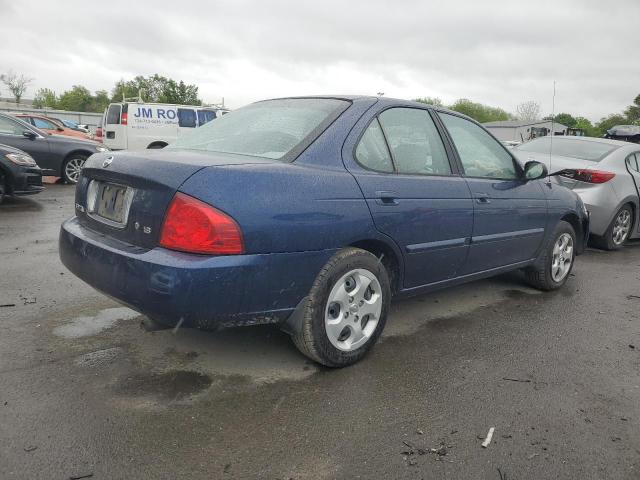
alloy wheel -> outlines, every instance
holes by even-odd
[[[561,282],[568,274],[571,268],[574,256],[573,253],[574,243],[571,235],[567,233],[563,233],[558,238],[553,249],[551,275],[552,279],[556,282]]]
[[[77,183],[83,166],[86,160],[82,158],[72,158],[66,163],[65,168],[65,178],[73,183]]]
[[[631,214],[629,210],[624,207],[618,214],[614,222],[612,233],[612,240],[614,244],[618,246],[623,244],[626,240],[630,232],[631,228]]]
[[[328,338],[333,346],[342,351],[353,351],[364,345],[375,332],[382,310],[383,303],[382,290],[379,281],[373,273],[364,269],[354,269],[345,274],[336,282],[329,295],[325,310],[325,327]]]

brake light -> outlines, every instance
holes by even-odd
[[[124,112],[121,115],[121,125],[128,125],[128,113]]]
[[[167,209],[160,237],[160,245],[169,249],[192,253],[228,255],[245,253],[242,236],[239,226],[231,217],[209,205],[190,196],[177,192]]]
[[[577,170],[565,170],[561,175],[565,177],[584,182],[588,183],[599,184],[604,183],[610,180],[615,177],[614,173],[604,171],[583,169],[579,169]]]

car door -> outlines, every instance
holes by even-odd
[[[393,239],[401,249],[405,262],[404,288],[413,288],[446,280],[455,276],[465,261],[472,228],[473,206],[469,189],[452,164],[444,143],[428,110],[417,108],[394,107],[383,111],[371,120],[345,164],[360,186],[372,215],[376,228]]]
[[[544,238],[548,208],[541,180],[529,181],[525,179],[521,168],[510,153],[482,127],[463,117],[440,111],[439,115],[455,147],[460,167],[469,186],[474,202],[474,224],[468,260],[463,273],[470,274],[527,261],[535,257]]]
[[[626,162],[627,169],[631,175],[635,186],[636,192],[640,199],[640,151],[632,154],[627,157]],[[636,231],[640,231],[640,222],[635,222]]]
[[[47,139],[41,134],[33,130],[27,125],[19,121],[4,116],[0,116],[0,143],[5,144],[23,150],[33,157],[41,168],[52,168],[50,165],[51,161],[51,157],[49,145]],[[24,135],[25,131],[34,135],[31,138]]]

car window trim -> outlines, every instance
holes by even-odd
[[[466,178],[478,179],[501,180],[507,181],[520,180],[526,180],[524,174],[524,170],[515,157],[492,133],[478,122],[464,115],[446,110],[434,109],[438,116],[446,114],[466,120],[478,126],[487,133],[490,137],[494,139],[499,146],[506,152],[511,159],[517,174],[516,178],[509,178],[487,177],[467,175],[465,171],[457,148],[442,118],[439,119],[453,148],[462,176]]]
[[[433,118],[430,107],[421,107],[413,105],[388,105],[375,113],[373,117],[366,125],[359,134],[354,144],[352,152],[352,156],[356,164],[362,168],[368,171],[380,174],[391,175],[401,175],[425,177],[451,177],[460,176],[459,170],[451,151],[448,147],[447,142],[443,137],[437,122]],[[432,120],[440,138],[451,170],[451,174],[432,174],[410,173],[399,172],[395,158],[390,148],[386,133],[382,124],[379,120],[379,116],[386,111],[395,108],[401,108],[425,111]],[[378,121],[379,126],[382,132],[385,142],[386,147],[391,159],[394,171],[392,172],[383,172],[366,167],[359,162],[356,155],[356,150],[368,128],[374,120]]]
[[[357,165],[366,170],[372,172],[380,174],[392,175],[397,174],[397,170],[386,138],[385,134],[376,114],[366,125],[366,126],[360,133],[354,145],[353,150],[353,158]],[[361,163],[358,159],[356,153],[357,149],[361,142],[363,137],[374,122],[377,122],[383,137],[383,139],[387,153],[391,162],[392,170],[391,172],[382,171],[371,168]]]

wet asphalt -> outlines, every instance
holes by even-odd
[[[361,363],[339,371],[320,368],[298,353],[286,335],[273,327],[243,328],[214,333],[189,330],[146,332],[139,327],[141,317],[88,287],[64,269],[56,254],[59,224],[73,214],[73,187],[53,184],[37,197],[8,200],[0,212],[0,479],[175,479],[344,479],[640,479],[640,243],[613,253],[590,250],[580,258],[564,290],[544,294],[528,288],[519,274],[505,275],[394,304],[383,339]],[[496,428],[488,448],[481,446],[491,426]]]

